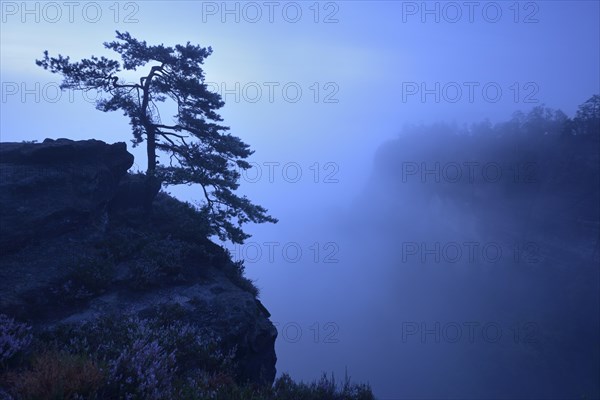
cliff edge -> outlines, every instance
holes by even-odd
[[[124,143],[107,144],[96,140],[79,141],[46,139],[43,143],[0,143],[0,315],[5,314],[3,321],[16,321],[31,326],[31,333],[62,344],[61,349],[70,352],[68,342],[76,343],[81,332],[97,332],[110,323],[127,327],[125,336],[137,338],[150,328],[140,326],[145,324],[163,331],[175,328],[189,342],[172,345],[172,356],[178,359],[173,368],[185,375],[197,371],[218,371],[220,367],[202,352],[224,355],[234,380],[269,385],[274,381],[276,357],[274,347],[277,331],[269,319],[270,315],[257,298],[257,290],[243,275],[243,265],[232,261],[225,249],[207,239],[209,230],[206,220],[192,207],[160,191],[160,185],[151,183],[141,176],[127,174],[134,160]],[[171,346],[165,341],[177,336],[171,332],[162,339],[156,334],[146,341],[166,348]],[[200,335],[207,339],[201,345],[191,345]],[[123,343],[122,348],[134,352],[132,345]]]

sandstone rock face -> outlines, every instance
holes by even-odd
[[[96,140],[76,141],[65,139],[52,140],[47,139],[42,143],[25,144],[21,143],[2,143],[0,147],[0,217],[2,233],[0,240],[0,253],[15,251],[30,243],[75,229],[85,223],[102,211],[114,195],[119,182],[133,163],[133,156],[127,152],[125,143],[107,144]]]
[[[77,141],[60,139],[34,143],[0,143],[0,312],[32,325],[35,331],[47,331],[63,324],[79,324],[105,316],[131,314],[144,318],[153,314],[158,306],[175,306],[180,310],[176,317],[212,332],[220,338],[224,350],[235,348],[235,361],[238,366],[239,379],[269,385],[274,381],[276,358],[274,348],[277,331],[269,319],[269,314],[253,293],[230,274],[234,264],[223,249],[205,238],[191,239],[183,233],[187,232],[182,215],[170,215],[172,208],[153,209],[163,221],[175,221],[172,228],[165,223],[154,226],[152,220],[144,217],[140,226],[128,226],[120,213],[129,212],[139,203],[140,213],[144,215],[144,198],[155,196],[159,188],[154,184],[146,184],[126,174],[134,159],[123,143],[107,144],[97,140]],[[154,273],[164,268],[158,280],[144,286],[138,284],[139,277]],[[161,246],[172,247],[183,250],[164,256],[155,251]],[[161,193],[161,198],[169,204],[182,205],[177,201]],[[97,261],[110,262],[110,269]]]

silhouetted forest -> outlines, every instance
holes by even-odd
[[[451,199],[453,205],[478,216],[488,229],[510,224],[516,232],[535,227],[547,233],[570,238],[592,238],[598,230],[599,206],[600,96],[595,95],[579,107],[575,116],[571,118],[561,111],[542,106],[535,107],[527,113],[515,112],[509,121],[493,124],[488,120],[468,126],[444,123],[405,127],[399,138],[382,146],[376,158],[376,165],[373,179],[387,189],[395,187],[399,196],[423,196],[427,201],[440,202]],[[391,222],[402,224],[401,219]]]

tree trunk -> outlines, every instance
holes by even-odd
[[[147,174],[153,176],[156,169],[156,132],[148,110],[150,98],[150,86],[152,79],[158,71],[162,71],[162,67],[157,66],[153,66],[148,76],[140,79],[140,84],[142,87],[143,95],[142,104],[140,108],[142,124],[143,125],[147,135],[147,153],[148,163]]]
[[[156,168],[156,139],[154,131],[150,128],[151,129],[147,129],[147,156],[148,162],[147,171],[147,175],[153,175]]]

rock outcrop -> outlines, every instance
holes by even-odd
[[[52,140],[48,139],[39,144],[2,143],[0,147],[0,219],[2,223],[2,234],[0,238],[0,253],[4,254],[18,250],[29,244],[76,229],[98,214],[114,196],[119,182],[133,163],[133,156],[127,152],[125,143],[118,143],[110,145],[95,140],[75,141],[64,139]]]
[[[199,215],[189,207],[163,193],[157,194],[160,186],[126,174],[134,159],[124,143],[108,144],[95,140],[79,141],[46,139],[43,143],[0,143],[0,312],[32,325],[35,332],[45,332],[67,324],[77,325],[100,317],[130,315],[143,318],[153,315],[160,308],[177,307],[176,318],[219,336],[223,352],[233,351],[238,380],[270,385],[274,380],[276,359],[274,345],[277,333],[264,306],[257,300],[253,285],[242,275],[243,269],[233,262],[226,251],[199,233],[208,232]],[[151,215],[145,209],[155,195]]]

